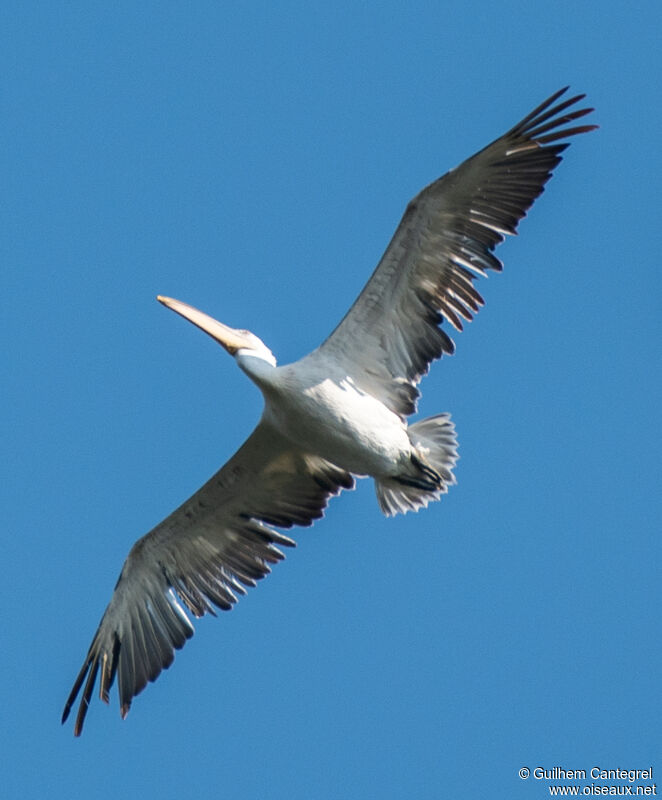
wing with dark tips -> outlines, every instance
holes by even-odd
[[[543,190],[568,143],[561,140],[595,129],[596,125],[575,125],[576,121],[593,111],[589,108],[572,109],[585,95],[579,95],[557,103],[566,88],[551,96],[504,135],[420,192],[410,203],[380,263],[352,307],[330,337],[307,358],[332,358],[342,365],[360,387],[378,397],[395,412],[405,416],[414,412],[419,391],[415,388],[432,360],[453,352],[454,344],[440,323],[446,322],[459,331],[484,303],[474,284],[476,278],[503,267],[492,251],[509,234],[514,234],[520,220]]]
[[[198,617],[217,608],[227,610],[276,563],[284,558],[278,546],[294,546],[294,541],[271,527],[307,526],[322,515],[330,497],[353,485],[353,476],[322,459],[300,452],[263,420],[233,458],[182,506],[133,546],[125,563],[112,596],[64,708],[62,722],[66,721],[82,687],[82,694],[75,725],[75,735],[80,735],[97,677],[100,681],[100,699],[109,702],[109,691],[117,676],[121,715],[125,717],[135,696],[173,662],[175,650],[180,649],[195,632],[185,610]]]

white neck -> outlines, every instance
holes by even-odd
[[[265,347],[263,351],[245,348],[239,349],[235,354],[235,359],[239,367],[259,386],[267,385],[271,383],[276,365],[276,361],[272,353]]]

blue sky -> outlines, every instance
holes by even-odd
[[[490,3],[120,3],[7,4],[0,36],[3,314],[3,573],[2,655],[4,784],[13,798],[146,797],[340,798],[546,797],[548,782],[517,777],[521,767],[662,769],[660,754],[660,290],[659,3],[638,3],[635,14],[612,2],[523,3]],[[507,270],[479,287],[488,304],[423,383],[422,416],[448,410],[456,421],[461,449],[457,487],[426,512],[388,520],[380,515],[368,480],[332,504],[325,519],[297,534],[298,548],[230,614],[196,622],[197,633],[165,674],[136,699],[126,722],[95,699],[80,741],[58,723],[62,707],[132,542],[158,522],[214,472],[252,430],[262,408],[259,393],[221,350],[154,300],[159,292],[195,304],[231,325],[256,331],[284,364],[310,351],[332,330],[374,268],[408,201],[420,188],[501,134],[553,91],[567,84],[587,93],[601,130],[576,141],[516,238],[499,249]]]

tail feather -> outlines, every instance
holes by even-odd
[[[375,480],[375,487],[381,510],[386,516],[418,510],[448,491],[448,487],[456,482],[452,470],[458,458],[455,430],[449,414],[444,413],[414,423],[408,428],[409,437],[414,449],[411,458],[411,469],[403,474]]]

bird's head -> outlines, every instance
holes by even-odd
[[[223,346],[226,351],[236,358],[246,356],[260,359],[275,367],[276,360],[272,353],[258,337],[249,331],[232,328],[214,319],[208,315],[181,301],[159,295],[157,298],[162,304],[181,315],[209,335]]]

